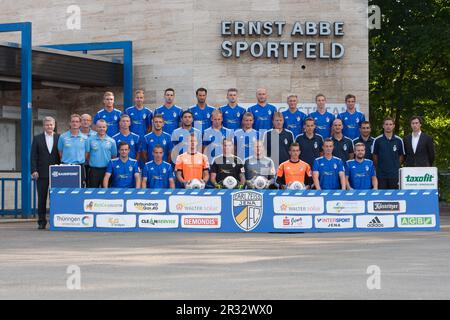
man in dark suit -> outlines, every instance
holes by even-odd
[[[54,132],[55,124],[55,119],[51,117],[45,117],[43,121],[44,133],[34,136],[31,151],[31,166],[32,178],[37,180],[38,204],[38,229],[45,229],[47,224],[46,213],[46,207],[49,185],[49,165],[60,164],[60,157],[57,148],[59,135]]]
[[[410,120],[410,124],[412,129],[412,133],[404,138],[404,144],[406,156],[406,167],[432,167],[435,157],[435,150],[433,141],[431,137],[425,133],[421,132],[421,128],[423,121],[421,117],[417,116],[413,116]]]

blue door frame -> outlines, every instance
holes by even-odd
[[[21,32],[21,134],[21,151],[22,157],[21,162],[22,166],[21,177],[21,197],[22,215],[27,218],[32,214],[31,199],[32,190],[31,181],[31,166],[30,155],[31,151],[32,127],[32,22],[23,22],[21,23],[14,23],[0,24],[0,32]],[[133,68],[132,45],[132,41],[121,41],[117,42],[87,43],[52,45],[42,46],[44,47],[70,51],[79,51],[86,52],[90,50],[103,50],[122,49],[124,57],[123,66],[124,64],[123,81],[124,103],[125,108],[132,106],[133,102]]]
[[[22,157],[21,162],[22,169],[21,176],[21,195],[22,215],[27,217],[32,214],[31,201],[31,164],[30,159],[32,130],[32,24],[29,22],[20,23],[0,24],[0,32],[21,32],[21,121],[21,153]]]

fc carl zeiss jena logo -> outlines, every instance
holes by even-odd
[[[257,227],[262,219],[263,211],[263,195],[260,193],[252,191],[241,191],[232,194],[232,212],[233,218],[238,227],[245,231],[250,231]]]

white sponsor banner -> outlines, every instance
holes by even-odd
[[[131,200],[127,200],[126,204],[126,208],[127,212],[134,213],[165,213],[167,208],[167,204],[166,200],[159,200],[139,199],[135,199]]]
[[[171,213],[187,213],[210,214],[216,214],[221,213],[222,205],[221,203],[222,199],[220,196],[197,196],[194,195],[190,196],[169,196],[169,209]]]
[[[405,167],[400,169],[400,189],[438,189],[438,171],[436,167]]]
[[[327,201],[327,213],[344,214],[349,214],[349,213],[353,214],[364,213],[365,211],[365,201],[344,201],[338,200],[340,201]]]
[[[221,227],[221,216],[219,215],[208,216],[196,215],[183,215],[182,217],[181,215],[182,223],[182,228],[190,228],[211,229],[217,229]]]
[[[406,201],[404,200],[375,200],[373,201],[368,201],[368,213],[373,213],[377,214],[386,213],[406,213]]]
[[[273,218],[274,228],[277,229],[311,229],[313,225],[312,218],[312,216],[308,216],[288,215],[280,215],[278,216],[274,216]]]
[[[124,210],[124,200],[122,199],[85,199],[84,202],[84,208],[85,212],[110,213],[122,213]]]
[[[279,196],[275,196],[273,199],[274,212],[277,214],[320,214],[324,213],[324,201],[323,197],[305,197]]]
[[[412,215],[398,215],[397,218],[397,226],[400,228],[431,228],[436,227],[436,216],[434,215],[422,215],[420,214],[414,215],[410,214]]]
[[[136,226],[136,215],[114,215],[102,214],[96,216],[96,226],[99,228],[135,228]]]
[[[76,215],[74,214],[55,214],[53,220],[53,225],[56,227],[60,227],[83,228],[92,228],[94,225],[94,216],[91,214]]]
[[[354,223],[353,216],[316,216],[315,219],[315,227],[321,229],[344,229],[353,228]]]
[[[139,218],[139,227],[142,228],[178,228],[179,224],[179,216],[177,215],[140,215]]]
[[[356,224],[357,228],[367,228],[372,229],[381,228],[394,228],[395,226],[395,216],[393,215],[359,215],[361,216],[356,216]]]

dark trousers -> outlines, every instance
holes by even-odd
[[[41,224],[46,225],[47,223],[46,215],[47,207],[47,201],[49,185],[49,178],[38,178],[37,181],[38,204],[38,224],[41,225]]]
[[[106,171],[106,168],[100,168],[90,167],[89,169],[88,188],[97,188],[102,187],[103,181],[104,176]]]
[[[398,177],[396,178],[378,178],[378,189],[399,189],[399,179]]]

